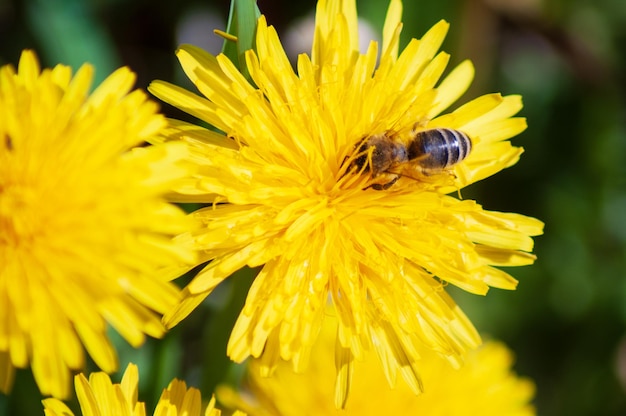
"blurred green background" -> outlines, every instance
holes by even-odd
[[[469,57],[477,69],[476,81],[461,102],[490,91],[523,95],[530,128],[513,141],[527,150],[517,165],[462,192],[465,198],[475,198],[487,209],[524,213],[546,221],[545,235],[535,239],[538,260],[535,266],[509,270],[520,282],[517,292],[492,290],[485,299],[451,290],[482,334],[505,341],[517,354],[516,372],[534,379],[537,385],[536,405],[539,415],[626,415],[626,54],[626,0],[406,0],[404,14],[404,40],[419,36],[442,17],[452,24],[443,49],[452,54],[451,66]],[[129,65],[138,75],[138,87],[145,88],[152,79],[165,79],[188,87],[172,52],[179,43],[193,43],[216,53],[221,49],[221,40],[212,33],[213,28],[225,29],[229,5],[227,0],[89,0],[0,0],[0,64],[16,63],[23,48],[35,49],[46,67],[61,62],[77,67],[85,61],[96,64],[98,82],[120,65]],[[129,360],[140,365],[141,397],[147,399],[149,410],[172,377],[184,378],[208,397],[218,382],[238,379],[241,369],[230,365],[225,356],[226,339],[254,272],[247,270],[217,289],[207,302],[161,341],[151,340],[139,350],[134,350],[114,334],[122,369]],[[307,31],[315,1],[260,0],[258,6],[294,53],[306,51],[298,34]],[[43,415],[40,396],[29,371],[19,371],[13,395],[0,397],[0,415]],[[387,0],[357,0],[360,16],[374,32],[379,34],[387,5]],[[186,117],[165,104],[162,109],[171,117]]]

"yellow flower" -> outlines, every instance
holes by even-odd
[[[138,402],[138,368],[133,364],[128,364],[120,384],[113,384],[107,374],[100,372],[91,374],[89,380],[82,374],[76,375],[75,380],[76,391],[83,416],[146,416],[146,411],[144,402]],[[207,416],[220,416],[220,410],[215,408],[215,398],[213,397],[206,407],[205,412],[201,413],[202,404],[200,391],[192,387],[188,389],[185,382],[175,379],[164,389],[154,412],[153,416],[199,416],[203,414]],[[61,401],[53,398],[43,400],[45,416],[72,416],[73,412]],[[245,414],[237,411],[233,416],[245,416]]]
[[[185,300],[163,319],[171,327],[190,313],[221,281],[243,266],[264,266],[254,281],[229,341],[228,354],[236,362],[263,355],[263,371],[268,374],[279,358],[292,361],[297,371],[304,368],[323,319],[328,297],[338,310],[339,321],[337,357],[342,396],[348,390],[345,374],[350,371],[350,363],[374,347],[388,373],[400,368],[415,392],[421,390],[418,348],[425,345],[458,366],[466,350],[480,345],[479,334],[443,288],[449,283],[481,296],[491,287],[515,289],[517,281],[495,266],[523,266],[534,262],[532,236],[542,233],[542,222],[518,214],[487,211],[474,201],[455,198],[456,191],[516,163],[522,151],[506,140],[526,129],[525,119],[512,117],[522,108],[520,97],[492,94],[480,97],[449,113],[441,114],[465,91],[473,76],[472,64],[463,62],[438,84],[449,57],[439,50],[449,24],[440,21],[419,40],[413,39],[399,56],[401,1],[391,0],[385,24],[379,65],[376,42],[362,55],[358,50],[356,6],[353,0],[321,0],[317,7],[315,36],[311,56],[300,54],[294,74],[275,30],[261,16],[256,33],[256,50],[245,53],[251,84],[224,55],[214,56],[187,44],[176,52],[184,70],[206,99],[167,82],[154,81],[150,89],[156,96],[217,127],[225,135],[179,121],[172,121],[170,140],[188,142],[197,170],[178,186],[179,199],[213,204],[192,214],[205,227],[184,237],[190,245],[201,251],[201,261],[211,261],[184,290]],[[460,129],[473,143],[469,156],[451,170],[401,178],[383,191],[372,188],[382,178],[348,169],[362,140],[373,135],[437,128]]]
[[[173,181],[186,173],[181,162],[187,151],[181,143],[130,149],[155,136],[166,123],[146,94],[138,90],[129,92],[136,77],[126,68],[118,69],[89,96],[93,68],[85,64],[73,77],[70,68],[62,65],[41,71],[34,52],[23,51],[17,72],[10,64],[0,69],[0,255],[0,359],[0,388],[6,392],[11,388],[14,369],[30,366],[42,394],[63,398],[69,396],[72,370],[82,369],[85,360],[83,346],[99,367],[108,372],[116,371],[116,354],[106,334],[108,322],[134,347],[143,343],[146,334],[158,337],[164,333],[160,315],[177,304],[180,294],[174,284],[154,275],[154,270],[194,261],[192,253],[173,242],[172,236],[189,229],[189,220],[182,211],[165,201],[163,196]]]
[[[336,322],[333,318],[325,320],[333,323],[326,324],[314,348],[310,366],[303,374],[297,374],[284,362],[279,365],[271,378],[259,377],[259,367],[263,364],[258,360],[251,360],[248,365],[247,373],[250,391],[255,401],[251,401],[249,395],[244,396],[223,388],[218,393],[218,397],[247,410],[251,416],[270,416],[343,415],[348,416],[389,415],[465,416],[470,415],[493,416],[530,416],[536,413],[530,402],[534,394],[534,385],[530,380],[517,377],[511,370],[512,354],[503,344],[491,341],[486,343],[479,349],[469,353],[463,366],[459,369],[454,369],[440,357],[425,349],[419,349],[421,354],[420,369],[426,387],[423,393],[416,396],[405,383],[399,383],[393,388],[389,387],[373,353],[366,354],[365,358],[354,365],[354,380],[345,409],[337,410],[333,403],[333,384],[326,381],[334,375],[334,351]]]

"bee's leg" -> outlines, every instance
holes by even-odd
[[[370,188],[370,187],[375,190],[386,190],[388,189],[396,183],[400,177],[399,175],[395,175],[395,177],[390,181],[386,183],[377,183],[370,185],[366,188],[364,189]]]

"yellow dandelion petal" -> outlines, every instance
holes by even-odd
[[[428,117],[431,118],[439,114],[459,99],[468,89],[474,76],[474,68],[471,61],[465,60],[450,72],[446,78],[436,87],[437,97],[432,107],[428,113]]]
[[[310,367],[301,374],[295,373],[286,362],[279,363],[272,376],[268,379],[260,376],[261,359],[252,359],[247,366],[247,383],[240,393],[224,388],[218,389],[218,398],[228,405],[245,408],[250,415],[260,416],[357,415],[362,416],[388,414],[393,415],[413,414],[435,416],[498,415],[531,416],[536,413],[531,403],[536,389],[531,380],[519,377],[512,371],[513,357],[511,351],[500,342],[488,341],[479,349],[468,354],[465,364],[459,369],[453,368],[439,356],[424,348],[418,349],[422,358],[419,365],[426,389],[417,397],[406,383],[399,382],[392,388],[386,383],[373,351],[366,354],[362,360],[354,361],[351,369],[353,381],[351,385],[350,395],[343,409],[337,409],[333,402],[334,393],[332,384],[327,381],[335,372],[337,356],[335,345],[335,335],[337,320],[331,316],[325,321],[318,341],[314,347]],[[385,354],[387,348],[377,348],[377,352]]]
[[[138,368],[135,364],[130,363],[125,370],[120,383],[120,388],[124,395],[125,399],[131,403],[137,403],[138,399],[138,393],[139,373]]]
[[[0,351],[0,391],[9,391],[13,383],[15,375],[15,369],[12,363],[11,358],[8,352],[4,351]]]
[[[83,368],[85,348],[98,366],[109,373],[117,368],[116,354],[106,334],[107,324],[112,325],[132,345],[139,346],[147,335],[160,336],[165,332],[159,316],[174,306],[181,296],[177,287],[156,273],[159,268],[188,267],[196,259],[191,249],[179,244],[171,238],[190,228],[191,223],[181,210],[166,202],[164,197],[175,181],[188,174],[188,165],[182,160],[188,155],[187,146],[180,143],[169,143],[148,147],[137,147],[157,136],[166,125],[165,118],[157,113],[157,105],[139,90],[131,91],[136,76],[124,67],[112,74],[89,96],[93,72],[90,65],[82,66],[73,77],[70,68],[62,65],[41,71],[34,52],[24,50],[17,71],[10,65],[0,68],[0,243],[0,329],[0,386],[5,393],[10,389],[14,367],[31,367],[42,394],[63,398],[69,395],[71,371]]]
[[[119,384],[112,383],[108,375],[102,372],[92,373],[88,379],[82,374],[75,376],[75,387],[81,410],[82,416],[146,416],[145,403],[138,401],[138,391],[139,375],[137,366],[129,363]],[[162,393],[153,414],[155,416],[220,416],[221,411],[215,407],[216,400],[213,396],[202,412],[202,404],[200,391],[194,388],[188,388],[184,381],[174,379]],[[55,398],[43,400],[45,416],[73,416],[71,410],[62,402]],[[236,411],[233,415],[240,416],[246,416],[244,412]]]
[[[402,26],[401,20],[403,7],[401,0],[391,0],[388,9],[383,29],[382,44],[382,55],[389,54],[391,60],[395,60],[398,54],[399,46],[399,37]]]
[[[222,137],[179,122],[168,129],[169,140],[188,144],[193,172],[175,187],[174,200],[192,200],[210,205],[191,214],[201,227],[178,238],[201,252],[200,260],[209,263],[184,290],[184,299],[163,318],[166,326],[173,326],[189,313],[223,280],[242,266],[263,267],[251,287],[228,344],[228,355],[238,363],[251,356],[260,358],[260,372],[270,375],[280,359],[291,361],[295,369],[304,370],[325,317],[325,306],[329,298],[338,311],[336,403],[344,403],[349,392],[353,362],[376,350],[391,385],[400,375],[415,392],[429,387],[420,372],[422,349],[432,350],[458,368],[468,349],[476,348],[482,341],[469,320],[444,289],[447,283],[484,296],[491,287],[514,289],[518,281],[497,267],[526,265],[534,262],[532,237],[542,233],[543,224],[533,218],[484,210],[477,202],[455,197],[462,188],[516,163],[522,151],[507,140],[526,129],[526,120],[515,116],[523,106],[520,97],[487,94],[443,114],[467,90],[475,71],[467,60],[440,81],[450,57],[439,49],[450,25],[442,20],[398,53],[401,1],[391,0],[384,29],[382,53],[377,65],[377,45],[372,42],[364,55],[358,52],[355,1],[320,0],[317,7],[315,35],[310,56],[299,55],[296,73],[290,66],[275,29],[262,16],[258,22],[255,51],[246,51],[249,82],[223,54],[215,57],[186,44],[177,53],[182,66],[204,97],[156,80],[150,88],[155,95],[222,130]],[[438,133],[442,150],[420,149]]]
[[[178,380],[174,380],[169,384],[168,388],[163,391],[155,410],[155,415],[179,415],[200,416],[201,412],[201,396],[199,390],[192,388],[187,389],[186,382]],[[213,407],[214,402],[209,406]]]
[[[57,399],[52,398],[48,399],[41,400],[45,407],[44,412],[45,416],[74,416],[70,408],[64,403]]]
[[[151,92],[156,95],[160,96],[164,99],[179,103],[180,107],[186,112],[204,120],[210,120],[211,124],[212,124],[219,128],[222,123],[215,113],[214,107],[210,101],[196,96],[190,95],[182,88],[166,82],[155,81],[151,85]]]
[[[330,54],[340,53],[343,59],[349,58],[352,52],[357,52],[359,47],[358,32],[358,25],[355,0],[335,1],[327,1],[321,0],[317,4],[315,34],[311,54],[313,63],[324,62],[330,57]],[[328,47],[332,45],[335,47]]]

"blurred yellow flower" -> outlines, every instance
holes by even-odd
[[[418,349],[425,345],[458,366],[466,350],[480,345],[479,334],[443,288],[449,283],[481,296],[491,287],[515,289],[517,281],[496,266],[521,266],[534,262],[532,236],[542,233],[542,222],[517,214],[486,211],[477,202],[455,198],[456,191],[516,163],[522,151],[507,140],[525,129],[525,119],[512,117],[522,108],[520,96],[484,95],[447,114],[439,115],[467,90],[473,76],[473,66],[464,61],[438,84],[449,57],[439,50],[449,24],[440,21],[419,40],[413,39],[399,56],[401,1],[391,0],[384,28],[381,55],[374,41],[364,55],[358,51],[356,6],[354,0],[320,0],[317,7],[315,36],[311,56],[299,55],[295,74],[274,29],[261,16],[256,33],[256,51],[246,51],[247,67],[253,82],[248,81],[224,55],[214,56],[187,44],[176,53],[186,74],[206,98],[165,82],[155,81],[149,89],[154,95],[220,129],[224,135],[195,125],[172,120],[169,140],[188,142],[196,171],[177,186],[178,200],[213,204],[192,214],[205,227],[181,238],[201,252],[201,262],[210,262],[184,290],[185,300],[163,318],[169,327],[184,319],[219,283],[242,266],[264,266],[254,281],[230,339],[227,353],[236,362],[263,355],[263,372],[268,374],[279,359],[291,360],[298,371],[305,367],[323,318],[328,297],[338,310],[338,379],[341,385],[338,401],[344,400],[351,363],[372,348],[376,349],[388,374],[400,369],[415,392],[421,390]],[[409,131],[417,125],[420,129],[443,128],[461,130],[473,143],[469,156],[451,170],[414,177],[403,177],[383,191],[372,188],[381,178],[346,169],[355,157],[355,147],[370,135]]]
[[[145,404],[138,401],[138,370],[136,365],[129,363],[119,384],[113,384],[107,374],[100,372],[91,374],[89,380],[82,374],[76,375],[75,380],[76,391],[83,416],[146,416]],[[201,412],[202,406],[200,391],[194,388],[188,389],[185,382],[175,379],[164,389],[154,412],[153,416],[199,416],[203,414],[207,416],[220,416],[220,410],[215,408],[215,398],[212,398],[205,409],[204,413]],[[73,412],[61,401],[53,398],[43,400],[45,416],[73,416]],[[232,416],[245,416],[245,414],[237,411]]]
[[[189,218],[178,208],[166,202],[163,196],[173,181],[186,173],[182,160],[186,153],[185,145],[178,143],[133,149],[160,132],[166,122],[143,91],[131,91],[136,76],[126,68],[118,69],[89,96],[93,68],[86,64],[73,76],[70,68],[62,65],[41,71],[33,51],[23,51],[17,72],[10,64],[0,69],[0,255],[0,356],[0,390],[7,392],[11,387],[15,369],[30,366],[42,394],[65,398],[70,392],[72,370],[82,369],[85,360],[83,346],[99,367],[108,372],[117,370],[116,354],[106,334],[108,322],[134,347],[142,344],[146,334],[158,337],[165,332],[159,318],[178,302],[180,293],[174,284],[154,275],[154,270],[194,261],[193,253],[174,243],[172,236],[189,229]]]
[[[248,365],[247,376],[249,391],[244,395],[221,387],[217,397],[239,408],[246,409],[251,416],[295,416],[340,415],[349,416],[394,415],[463,416],[473,415],[490,416],[533,416],[536,410],[530,403],[534,395],[535,385],[528,379],[517,377],[511,369],[513,360],[511,352],[501,343],[490,341],[468,354],[464,365],[459,369],[455,369],[439,356],[425,349],[421,349],[420,371],[426,387],[423,393],[416,396],[405,383],[400,382],[392,388],[387,383],[373,352],[366,354],[363,361],[355,362],[351,391],[345,409],[336,409],[333,399],[334,392],[332,383],[326,381],[335,374],[334,353],[336,319],[330,318],[325,321],[324,327],[313,351],[310,365],[303,374],[295,374],[286,362],[281,362],[271,378],[259,377],[260,360],[251,360]]]

